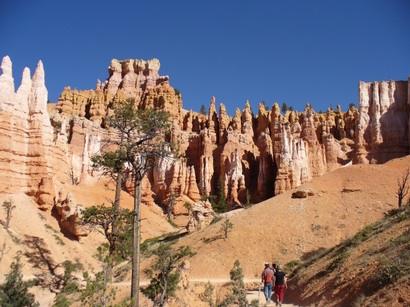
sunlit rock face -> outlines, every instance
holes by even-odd
[[[174,157],[158,159],[143,181],[142,202],[148,206],[158,205],[175,215],[188,217],[189,211],[186,204],[203,204],[206,197],[212,200],[224,196],[230,208],[240,207],[252,202],[258,202],[295,187],[351,161],[358,163],[379,163],[409,153],[409,87],[407,81],[361,82],[359,86],[359,110],[352,106],[345,113],[339,107],[318,113],[309,105],[301,112],[290,110],[283,113],[277,103],[270,107],[261,102],[255,114],[248,101],[230,117],[224,105],[211,97],[207,115],[183,109],[181,93],[172,87],[167,76],[159,76],[159,60],[112,60],[108,69],[108,79],[103,82],[98,81],[95,90],[76,90],[66,87],[61,94],[58,102],[49,115],[47,108],[47,94],[43,64],[39,63],[32,77],[28,68],[23,71],[21,84],[16,91],[10,58],[5,57],[1,63],[0,92],[0,193],[24,192],[36,198],[40,208],[46,210],[52,207],[56,194],[64,184],[75,184],[94,180],[99,175],[91,166],[91,157],[105,149],[105,141],[110,138],[110,132],[105,126],[105,120],[113,111],[115,104],[126,99],[132,99],[138,108],[154,108],[168,111],[171,115],[172,125],[171,141],[177,144],[178,152]],[[133,190],[132,177],[124,185],[124,189],[129,192]]]
[[[106,116],[112,113],[114,105],[123,99],[133,99],[138,108],[151,108],[164,109],[172,115],[172,141],[179,145],[178,159],[160,159],[147,177],[149,181],[144,185],[144,189],[151,189],[149,193],[144,192],[148,203],[156,203],[167,209],[171,199],[177,203],[172,205],[175,214],[187,214],[184,205],[187,198],[197,202],[202,198],[224,195],[230,208],[243,206],[247,203],[260,201],[298,186],[311,179],[348,162],[351,142],[345,141],[353,138],[358,113],[354,107],[347,112],[342,112],[340,108],[319,114],[314,112],[312,106],[307,106],[304,112],[289,111],[282,115],[277,103],[270,109],[262,103],[258,106],[258,113],[254,115],[250,103],[246,102],[243,109],[238,108],[231,118],[222,102],[218,104],[215,97],[211,98],[207,115],[183,109],[181,95],[170,85],[168,77],[159,76],[159,60],[112,60],[108,70],[108,79],[103,82],[98,81],[95,90],[78,91],[65,88],[59,99],[54,117],[70,118],[71,126],[69,141],[72,166],[77,178],[86,178],[91,175],[90,156],[99,150],[104,138],[104,121]],[[131,192],[133,184],[127,184],[127,190]]]
[[[52,204],[54,181],[57,179],[64,182],[67,176],[68,165],[64,148],[68,145],[60,146],[56,141],[56,135],[51,123],[47,108],[48,93],[45,84],[45,75],[42,61],[38,63],[33,76],[30,75],[30,71],[27,67],[23,71],[21,84],[16,91],[13,76],[11,59],[7,56],[1,62],[0,90],[0,193],[10,193],[23,192],[33,196],[39,196],[39,205],[41,209],[49,209]]]
[[[380,82],[360,82],[359,89],[360,104],[359,105],[359,115],[356,127],[355,144],[356,148],[355,155],[356,162],[361,163],[382,163],[394,158],[409,154],[409,132],[410,96],[409,81],[382,81]]]

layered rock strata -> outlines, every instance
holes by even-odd
[[[12,72],[12,62],[6,55],[1,62],[0,90],[0,193],[8,193],[23,192],[38,198],[38,203],[42,209],[50,208],[52,204],[54,182],[56,178],[63,182],[67,179],[69,165],[65,157],[64,149],[57,145],[55,131],[52,127],[47,109],[47,89],[45,85],[45,76],[42,62],[40,61],[32,77],[29,68],[24,68],[21,85],[15,90]]]

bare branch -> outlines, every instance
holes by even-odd
[[[402,177],[398,179],[397,184],[397,190],[396,195],[398,199],[398,206],[400,209],[403,205],[403,202],[407,196],[409,192],[410,188],[409,184],[410,176],[410,170],[408,167],[405,173]]]

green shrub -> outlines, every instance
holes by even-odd
[[[35,301],[34,295],[28,292],[28,290],[32,283],[23,281],[23,276],[21,271],[21,267],[20,258],[16,258],[18,259],[12,263],[10,267],[10,272],[6,276],[5,282],[0,286],[0,306],[5,307],[36,307],[40,305]]]

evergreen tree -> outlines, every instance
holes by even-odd
[[[217,187],[218,193],[218,194],[219,195],[210,197],[210,201],[212,205],[213,210],[218,213],[223,213],[229,210],[228,209],[228,208],[224,192],[223,188],[224,184],[222,178],[218,183]]]
[[[244,277],[243,271],[240,264],[239,260],[235,260],[234,266],[230,272],[230,278],[233,285],[232,294],[236,299],[239,306],[246,306],[247,304],[246,295],[246,291],[243,279]]]
[[[13,203],[13,201],[11,200],[7,200],[3,202],[2,206],[5,212],[6,216],[5,226],[6,230],[8,230],[10,225],[10,223],[12,216],[12,212],[16,207]]]
[[[35,301],[34,295],[28,292],[30,286],[30,282],[23,281],[23,277],[21,271],[21,265],[20,260],[18,257],[17,260],[12,263],[10,267],[10,272],[6,275],[6,279],[4,284],[0,285],[0,306],[5,307],[36,307],[40,305]]]
[[[193,256],[194,254],[189,247],[183,246],[174,251],[173,251],[169,245],[161,244],[153,254],[158,257],[151,269],[146,270],[147,275],[151,277],[150,284],[141,291],[154,302],[154,306],[164,307],[168,298],[174,296],[180,279],[180,274],[177,269],[184,258]]]
[[[133,101],[127,101],[116,108],[113,115],[110,119],[109,125],[121,136],[120,142],[118,143],[117,156],[121,156],[121,161],[124,161],[131,175],[134,184],[133,188],[134,200],[132,230],[132,259],[131,294],[132,307],[139,307],[140,251],[140,225],[141,215],[140,211],[141,201],[141,182],[146,173],[154,166],[156,159],[163,157],[169,157],[172,153],[171,143],[166,140],[170,138],[171,128],[171,124],[168,113],[164,111],[151,109],[138,109]]]
[[[230,276],[232,287],[232,293],[228,295],[225,299],[220,305],[222,307],[229,306],[233,305],[243,307],[248,307],[248,302],[246,298],[246,292],[245,285],[243,279],[244,277],[242,268],[241,268],[239,260],[236,260],[233,267],[230,272]]]

